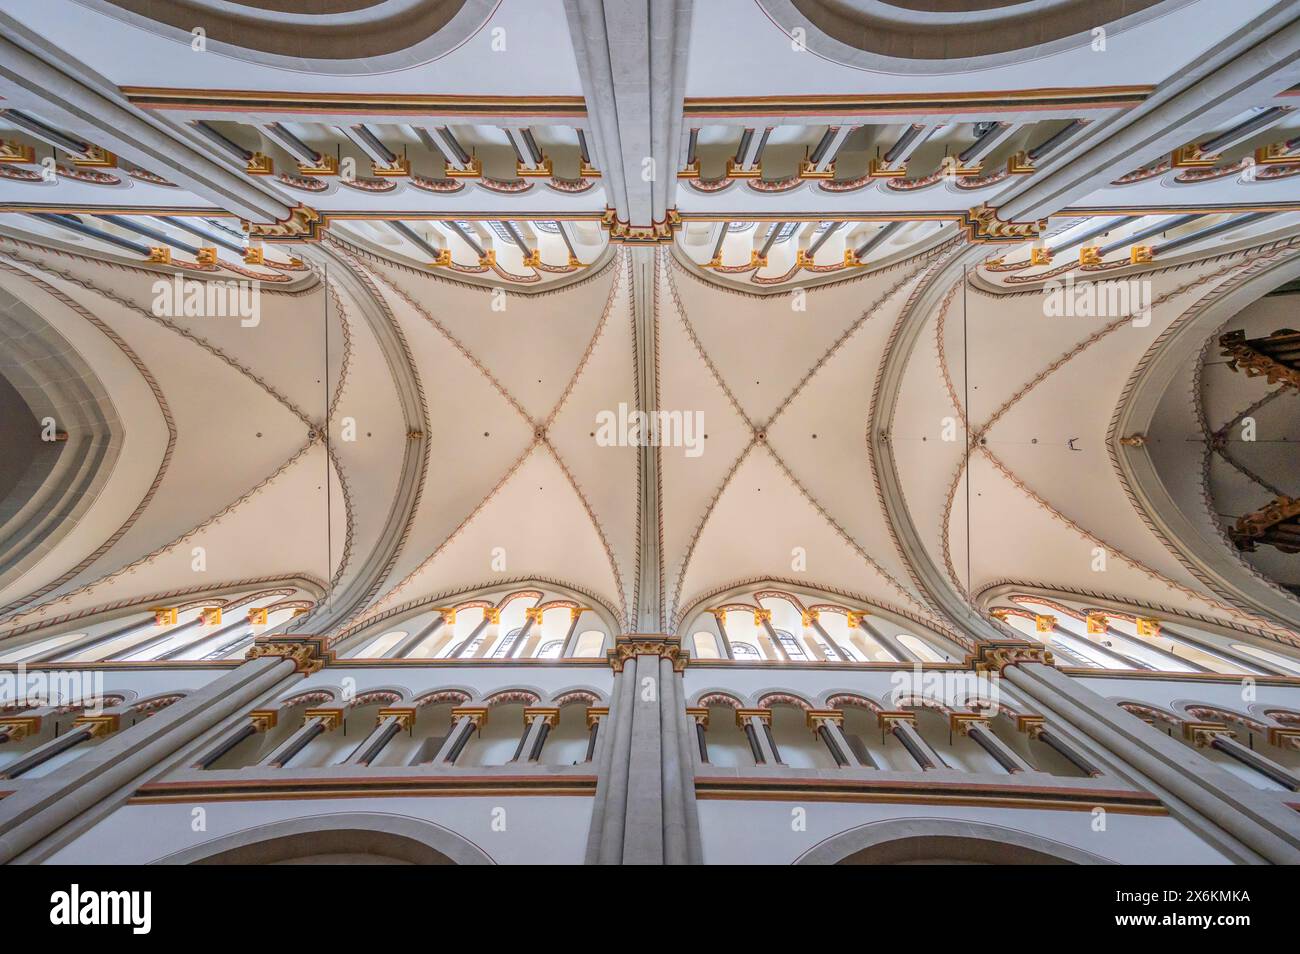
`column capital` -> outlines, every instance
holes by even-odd
[[[345,716],[345,710],[340,707],[322,707],[320,708],[310,708],[304,711],[304,722],[309,721],[314,718],[319,719],[325,731],[332,731],[341,725]]]
[[[743,729],[747,720],[751,718],[757,718],[766,725],[770,725],[772,720],[772,711],[768,709],[754,708],[750,709],[744,708],[739,708],[735,710],[735,717],[737,726]]]
[[[1281,748],[1285,747],[1300,748],[1300,727],[1289,727],[1273,726],[1268,728],[1267,739],[1270,744]]]
[[[687,715],[697,723],[707,729],[709,724],[709,709],[706,707],[689,707],[685,710]]]
[[[309,675],[320,670],[328,663],[333,661],[334,655],[328,648],[328,636],[284,634],[270,637],[258,637],[245,656],[249,660],[264,657],[278,657],[293,661],[296,671]]]
[[[665,217],[647,226],[635,226],[624,220],[619,219],[615,209],[607,207],[602,216],[601,225],[608,233],[610,243],[639,244],[651,244],[672,242],[675,234],[681,227],[682,221],[677,209],[668,209]]]
[[[949,729],[957,734],[963,736],[968,734],[972,727],[987,727],[987,720],[985,716],[977,713],[953,712],[949,714]]]
[[[488,708],[480,706],[466,706],[464,707],[454,707],[451,712],[452,719],[457,720],[464,718],[469,719],[476,729],[480,729],[488,723]]]
[[[387,718],[395,718],[402,729],[410,729],[417,716],[417,708],[410,706],[395,706],[391,707],[381,707],[377,715],[377,724],[381,724]]]
[[[244,229],[250,240],[257,240],[273,242],[317,241],[326,224],[318,211],[301,203],[292,208],[288,217],[274,223],[264,223],[244,222]]]
[[[120,729],[120,714],[102,714],[100,715],[84,715],[74,720],[73,727],[87,728],[92,738],[99,738],[114,733]]]
[[[589,730],[592,726],[609,716],[609,709],[606,705],[599,707],[588,707],[586,711],[586,723]]]
[[[627,661],[641,655],[655,655],[672,661],[674,671],[680,672],[685,669],[690,655],[683,650],[677,637],[653,634],[630,634],[617,638],[615,648],[606,652],[607,660],[615,672],[622,672]]]
[[[808,627],[819,621],[820,615],[820,611],[815,609],[803,611],[801,614],[801,622],[804,627]]]
[[[974,243],[1015,243],[1034,240],[1042,234],[1048,221],[1044,219],[1023,222],[1005,221],[998,216],[998,210],[985,203],[961,214],[959,225],[965,230],[968,240]]]
[[[0,730],[6,734],[6,741],[15,742],[20,740],[39,731],[42,721],[40,716],[16,716],[0,717]]]
[[[176,625],[178,621],[178,608],[174,607],[166,607],[156,606],[149,609],[154,614],[155,620],[155,625],[163,626],[172,625]]]
[[[1045,717],[1034,714],[1023,714],[1016,717],[1016,726],[1018,731],[1026,733],[1032,738],[1038,738],[1045,730]]]
[[[876,713],[878,723],[882,729],[889,730],[901,724],[915,725],[916,717],[914,712],[907,710],[883,710]]]
[[[558,724],[560,712],[559,707],[525,707],[523,715],[525,725],[530,725],[534,719],[540,719],[553,729]]]
[[[1182,730],[1183,738],[1198,748],[1207,747],[1213,743],[1216,738],[1223,737],[1233,738],[1235,734],[1226,724],[1217,722],[1198,722],[1189,721],[1183,723]]]
[[[453,607],[436,607],[433,611],[442,615],[443,623],[447,625],[454,625],[456,621],[456,616],[457,610]]]
[[[1000,672],[1007,667],[1027,663],[1038,663],[1050,666],[1055,666],[1054,656],[1044,645],[1037,643],[1008,641],[1004,643],[981,642],[974,653],[967,656],[963,665],[978,672]]]
[[[834,709],[812,709],[805,712],[805,718],[807,727],[816,733],[823,724],[830,723],[836,725],[842,725],[844,714],[842,710]]]
[[[256,732],[263,733],[275,727],[278,721],[278,709],[257,709],[249,712],[248,717],[252,726]]]

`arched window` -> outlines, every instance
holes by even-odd
[[[924,641],[910,633],[902,632],[897,635],[898,642],[924,662],[943,662],[944,658]]]
[[[579,636],[574,653],[574,657],[585,658],[598,658],[603,650],[605,639],[605,634],[599,631],[589,630]]]
[[[762,658],[757,648],[746,643],[736,642],[731,645],[733,655],[737,658]]]
[[[518,638],[522,630],[520,627],[512,630],[502,639],[498,643],[491,654],[490,658],[504,658],[508,655]]]
[[[1261,674],[1300,675],[1300,661],[1276,652],[1241,642],[1233,642],[1205,628],[1187,622],[1162,620],[1145,608],[1101,609],[1064,598],[1011,592],[1005,605],[991,607],[991,613],[1021,632],[1050,646],[1064,666],[1110,670],[1129,670],[1180,673]]]
[[[404,630],[395,630],[384,633],[364,648],[364,655],[371,658],[378,658],[382,657],[408,636],[408,632]]]
[[[693,635],[693,646],[696,659],[716,659],[721,658],[716,638],[712,633],[701,631]]]
[[[1231,648],[1242,653],[1285,670],[1290,673],[1300,675],[1300,662],[1286,658],[1278,654],[1262,648],[1240,643],[1232,643]]]
[[[796,659],[805,660],[809,657],[803,648],[791,633],[785,630],[776,630],[777,635],[782,647],[791,659]]]
[[[563,648],[563,642],[560,640],[552,640],[542,645],[537,654],[537,658],[559,658]]]

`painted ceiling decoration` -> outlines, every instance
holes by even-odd
[[[1300,61],[1246,55],[1272,35],[1300,29],[1294,5],[1197,1],[1044,4],[734,0],[642,4],[509,0],[247,5],[77,0],[0,18],[0,409],[0,641],[33,646],[125,608],[262,609],[272,632],[317,635],[363,660],[402,657],[424,645],[486,652],[474,629],[494,613],[520,616],[507,658],[576,651],[583,632],[709,634],[699,651],[721,653],[711,620],[756,612],[751,649],[774,658],[956,658],[982,641],[1019,640],[1033,593],[1086,616],[1090,606],[1150,608],[1234,639],[1300,643],[1295,311],[1300,260]],[[792,642],[761,628],[767,599],[794,616],[826,615],[825,633]],[[612,37],[671,37],[669,56],[628,43],[627,62],[600,61]],[[1188,17],[1204,43],[1194,58],[1160,37]],[[184,658],[220,658],[245,648],[235,633]],[[94,43],[59,19],[70,8],[99,26]]]

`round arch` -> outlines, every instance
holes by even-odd
[[[463,837],[434,823],[406,816],[357,812],[298,818],[246,829],[176,852],[159,859],[155,864],[179,865],[194,864],[217,865],[222,864],[334,863],[345,856],[353,864],[359,857],[373,858],[373,863],[482,865],[495,863],[484,851]]]
[[[1016,864],[1114,864],[1110,860],[1068,845],[1018,830],[977,822],[929,818],[907,818],[876,822],[846,831],[822,841],[794,861],[800,865],[865,864],[883,865],[929,863]]]
[[[386,72],[436,60],[456,50],[476,34],[494,14],[501,0],[329,0],[308,11],[290,0],[263,0],[259,3],[230,3],[219,0],[176,0],[164,5],[144,0],[76,0],[84,6],[165,38],[190,45],[193,24],[204,24],[209,49],[237,60],[287,70],[346,75]]]

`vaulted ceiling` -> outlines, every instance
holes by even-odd
[[[673,632],[692,610],[743,584],[780,580],[885,610],[964,641],[1001,632],[983,611],[990,592],[1007,584],[1147,606],[1290,642],[1300,621],[1295,554],[1236,551],[1226,536],[1232,521],[1295,487],[1295,390],[1229,370],[1216,349],[1220,334],[1240,328],[1253,338],[1295,324],[1295,293],[1270,294],[1300,273],[1300,157],[1292,110],[1300,78],[1300,10],[1260,0],[1127,4],[1098,52],[1091,22],[1008,20],[1005,49],[936,45],[930,26],[880,49],[849,43],[843,5],[744,0],[653,5],[587,0],[429,3],[405,46],[381,49],[409,5],[346,5],[312,23],[296,59],[275,48],[282,18],[270,5],[218,25],[204,51],[146,4],[59,1],[28,10],[0,3],[0,39],[14,55],[0,69],[0,324],[7,341],[0,406],[19,410],[0,432],[9,462],[0,473],[0,635],[169,594],[288,579],[315,594],[317,608],[294,624],[318,633],[503,581],[546,581],[587,597],[632,631]],[[255,321],[159,306],[176,290],[257,281]],[[605,439],[605,423],[642,409],[685,428],[668,446]],[[339,32],[360,17],[375,35],[372,69],[339,56]],[[875,5],[903,38],[917,5]],[[52,450],[29,432],[48,415],[66,436]],[[1101,307],[1058,308],[1086,287]],[[1230,438],[1249,413],[1259,441]],[[265,18],[265,43],[236,42]],[[328,167],[354,157],[359,179]],[[1135,297],[1108,308],[1107,287]],[[791,47],[795,12],[806,44]]]

